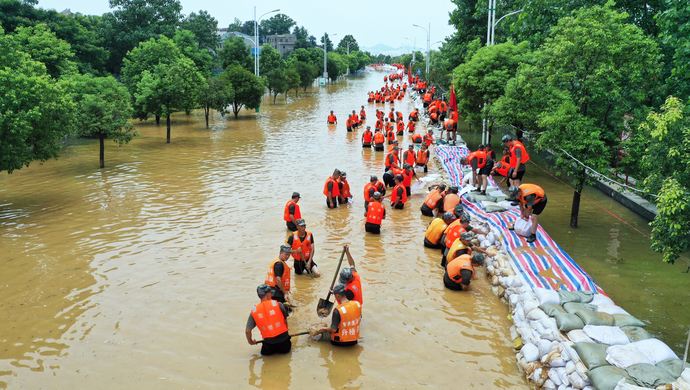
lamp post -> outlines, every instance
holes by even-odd
[[[347,54],[348,58],[346,74],[347,75],[349,76],[350,72],[349,67],[349,47],[350,41],[346,42],[347,46]]]
[[[425,27],[415,24],[412,26],[422,29],[426,31],[427,35],[427,49],[426,62],[426,66],[425,70],[426,72],[426,76],[428,79],[430,68],[430,64],[429,60],[430,52],[430,22],[427,29]],[[489,0],[492,1],[496,1],[494,0]]]
[[[259,56],[259,31],[258,24],[263,17],[269,14],[281,11],[277,9],[262,14],[257,20],[256,13],[256,5],[254,8],[254,40],[255,48],[254,53],[255,65],[254,63],[255,69],[255,75],[258,76],[260,75]]]
[[[323,44],[324,58],[324,63],[323,74],[324,84],[326,83],[328,79],[327,64],[327,34],[328,33],[324,32]],[[337,36],[337,34],[332,34],[333,37]]]

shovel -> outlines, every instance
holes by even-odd
[[[329,300],[331,295],[334,284],[338,276],[341,265],[345,255],[345,249],[344,247],[335,273],[328,293],[326,299],[320,298],[317,307],[317,314],[321,317],[326,317],[331,311],[334,305],[334,303]]]
[[[298,333],[289,335],[290,338],[302,335],[306,335],[309,334],[309,331],[303,331]],[[256,344],[262,344],[264,340],[260,340],[256,342],[258,343]]]

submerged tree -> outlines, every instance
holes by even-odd
[[[229,80],[222,75],[218,76],[212,76],[207,79],[207,82],[202,89],[200,95],[200,102],[205,114],[205,118],[206,128],[209,128],[209,120],[210,110],[213,109],[224,115],[226,109],[232,102],[234,98],[234,90]]]
[[[262,79],[256,76],[251,72],[238,65],[232,65],[226,69],[222,76],[229,80],[234,90],[234,95],[231,106],[235,118],[237,118],[240,110],[244,107],[254,109],[260,107],[261,98],[264,93],[264,85]]]

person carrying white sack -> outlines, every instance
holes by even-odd
[[[527,237],[526,242],[531,243],[536,240],[536,233],[538,226],[538,217],[543,211],[547,202],[547,198],[544,191],[540,186],[533,184],[523,184],[518,187],[512,186],[510,192],[511,197],[515,198],[520,205],[521,219],[530,222],[529,235],[521,234]],[[516,230],[515,226],[519,220],[508,230]]]

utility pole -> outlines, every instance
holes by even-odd
[[[256,14],[256,5],[254,8],[254,48],[255,70],[255,75],[258,76],[260,75],[259,54],[259,23],[262,18],[267,15],[272,13],[279,12],[281,9],[276,9],[265,13],[257,19]]]

